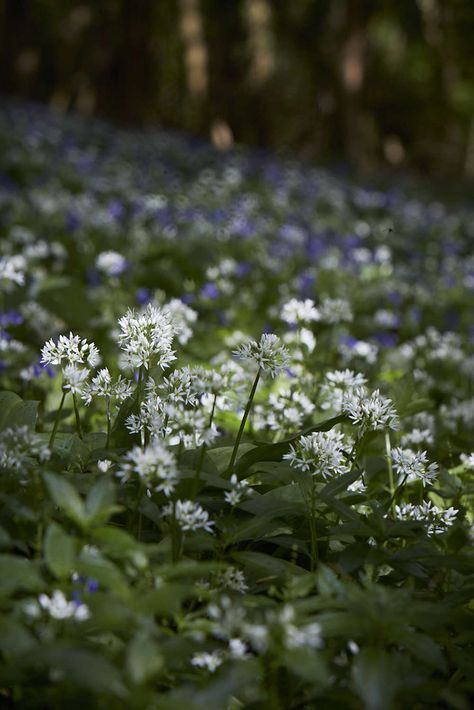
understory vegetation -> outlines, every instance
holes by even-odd
[[[3,708],[108,708],[147,710],[300,710],[312,708],[469,708],[474,694],[473,666],[474,322],[474,212],[468,207],[450,208],[406,189],[355,184],[335,173],[242,150],[219,154],[207,144],[174,133],[119,132],[104,124],[54,116],[35,106],[6,104],[0,112],[0,442],[0,700]]]

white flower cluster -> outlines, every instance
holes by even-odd
[[[422,505],[415,505],[411,503],[404,503],[399,506],[397,505],[395,509],[397,518],[404,520],[411,520],[423,522],[426,526],[428,536],[444,533],[448,527],[452,526],[459,511],[452,507],[443,510],[436,506],[430,501],[423,501]]]
[[[282,457],[289,461],[291,466],[303,472],[309,472],[313,476],[320,475],[325,479],[345,473],[349,470],[344,448],[344,438],[342,433],[331,430],[327,432],[315,432],[307,436],[301,436],[294,445],[290,445],[290,452]]]
[[[295,298],[293,298],[284,304],[281,310],[280,316],[283,321],[291,325],[307,325],[320,319],[320,314],[312,299],[299,300]]]
[[[224,572],[219,573],[217,580],[218,584],[227,589],[243,594],[248,590],[248,586],[246,582],[244,572],[233,566],[229,566]]]
[[[105,274],[110,277],[119,277],[127,268],[127,261],[121,254],[115,251],[109,250],[98,254],[95,263],[97,270]]]
[[[230,481],[231,489],[224,492],[224,500],[232,506],[236,506],[241,502],[242,498],[248,495],[252,495],[253,489],[249,487],[247,481],[243,480],[239,481],[235,473],[231,475]]]
[[[345,395],[351,395],[359,388],[363,387],[366,383],[366,379],[361,373],[356,373],[349,369],[326,372],[324,381],[320,388],[321,404],[321,409],[331,409],[339,412],[342,408]]]
[[[122,402],[130,396],[135,388],[133,384],[130,380],[123,379],[121,375],[114,381],[108,369],[103,367],[91,381],[83,386],[81,394],[86,405],[90,404],[94,396],[103,397],[110,400],[115,399],[118,403]]]
[[[359,425],[360,434],[370,431],[375,431],[389,429],[395,430],[399,428],[399,421],[397,413],[392,404],[392,400],[384,397],[380,394],[379,390],[375,390],[371,394],[367,394],[365,388],[357,388],[353,392],[345,394],[343,398],[342,411],[347,414],[350,420],[355,424]]]
[[[319,315],[319,319],[321,322],[333,325],[343,322],[351,322],[353,318],[352,310],[348,301],[347,300],[338,298],[334,299],[328,297],[324,299],[318,307]]]
[[[119,319],[120,332],[117,339],[119,345],[123,352],[120,365],[125,369],[133,369],[143,368],[148,369],[156,365],[164,369],[176,358],[171,346],[174,334],[170,313],[149,303],[143,312],[139,313],[129,309],[125,316]]]
[[[169,313],[178,342],[182,345],[184,345],[189,341],[193,334],[192,327],[197,320],[198,315],[197,312],[188,306],[179,299],[172,299],[164,305],[164,311]]]
[[[29,430],[27,426],[20,426],[18,427],[10,427],[4,430],[0,434],[0,468],[12,470],[21,474],[28,470],[33,458],[37,458],[41,461],[47,461],[50,455],[49,448],[39,435]]]
[[[26,261],[24,257],[20,255],[14,256],[5,256],[0,258],[0,286],[4,286],[7,291],[14,285],[22,286],[25,282],[25,277]]]
[[[163,442],[158,439],[154,439],[145,449],[136,446],[127,454],[125,462],[116,474],[122,482],[128,482],[135,473],[149,491],[163,492],[167,497],[174,492],[178,477],[177,464],[174,456],[167,448]]]
[[[100,357],[98,349],[93,342],[89,343],[85,338],[81,339],[79,335],[74,335],[71,331],[69,336],[61,335],[56,343],[52,338],[46,342],[41,351],[41,362],[45,365],[66,367],[71,366],[87,365],[92,368],[96,367],[100,362]]]
[[[177,500],[175,504],[171,503],[164,507],[162,512],[165,517],[169,517],[173,516],[173,505],[174,507],[174,516],[181,530],[186,531],[195,531],[201,529],[212,534],[214,522],[209,520],[209,514],[198,504],[190,500]]]
[[[255,362],[263,373],[269,375],[273,378],[281,372],[290,362],[289,352],[284,346],[280,344],[280,339],[274,334],[262,334],[259,342],[252,340],[242,345],[233,352],[234,356],[240,359]]]
[[[55,590],[50,598],[47,594],[41,594],[38,599],[40,608],[47,612],[53,618],[59,620],[72,619],[79,622],[84,621],[90,618],[90,611],[86,604],[74,601],[68,601],[63,592],[59,590]],[[30,615],[34,617],[33,606],[30,610]]]
[[[396,472],[399,476],[406,477],[407,482],[421,480],[424,485],[428,485],[434,482],[437,476],[438,466],[436,463],[428,463],[426,451],[416,451],[406,448],[396,447],[391,452],[391,456],[394,468]]]
[[[469,454],[461,454],[460,458],[462,465],[466,467],[469,470],[474,470],[474,452],[473,452]]]
[[[309,398],[302,392],[294,388],[286,388],[277,393],[270,393],[267,404],[254,406],[254,415],[255,421],[259,428],[267,428],[273,431],[297,431],[302,428],[305,420],[314,411],[315,407]]]

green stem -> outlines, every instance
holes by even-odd
[[[240,443],[252,404],[261,374],[261,369],[259,368],[256,376],[247,402],[233,449],[226,475],[227,478],[230,478],[233,472],[234,467]]]
[[[73,393],[73,401],[75,416],[77,432],[80,439],[84,438],[83,437],[82,427],[81,425],[78,407],[77,404],[76,395],[77,394]]]
[[[199,486],[200,477],[205,456],[207,448],[204,442],[201,446],[200,454],[194,478],[193,491],[193,499],[195,498],[198,492]],[[208,425],[209,430],[212,426],[216,405],[217,395],[214,395],[213,403]]]
[[[316,501],[315,490],[314,478],[311,493],[310,523],[311,543],[311,572],[313,572],[317,569],[318,559],[317,532],[316,527],[315,504]]]
[[[182,544],[182,535],[177,522],[176,517],[176,503],[174,500],[172,506],[171,531],[171,550],[172,562],[174,563],[179,561]]]
[[[111,427],[111,408],[110,397],[107,397],[107,428],[106,447],[104,448],[108,449],[110,445]]]
[[[388,430],[385,433],[385,442],[386,456],[388,469],[389,481],[389,485],[391,500],[391,508],[393,508],[393,502],[395,490],[395,486],[394,479],[392,462],[391,453],[391,445],[390,436]]]
[[[52,449],[56,435],[62,410],[67,392],[62,388],[62,397],[60,403],[59,408],[57,412],[55,421],[53,429],[51,435],[49,443],[49,448]]]

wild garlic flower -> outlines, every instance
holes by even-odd
[[[283,321],[291,325],[306,325],[319,320],[321,316],[312,299],[299,300],[295,298],[292,298],[282,306],[280,316]]]
[[[303,472],[309,472],[313,476],[320,475],[325,479],[345,473],[349,470],[344,448],[344,435],[331,429],[329,432],[315,432],[307,436],[301,436],[295,443],[290,445],[290,452],[282,457],[289,461],[291,466]]]
[[[318,307],[321,322],[329,324],[337,324],[343,322],[351,322],[353,318],[351,307],[348,301],[344,299],[339,299],[325,298]]]
[[[98,349],[93,342],[88,342],[85,338],[81,339],[79,335],[74,335],[71,331],[69,336],[60,335],[57,342],[52,339],[46,342],[41,351],[41,361],[43,365],[61,366],[72,365],[76,366],[83,365],[87,365],[92,368],[96,367],[100,362],[100,357]]]
[[[67,364],[63,369],[62,373],[63,379],[63,388],[70,391],[73,394],[82,395],[85,385],[90,373],[89,368],[82,368],[72,364]]]
[[[216,650],[211,653],[205,652],[199,652],[194,654],[191,660],[191,664],[196,667],[205,669],[211,673],[215,672],[222,663],[224,659],[222,652],[218,650]]]
[[[48,446],[39,435],[29,430],[27,426],[18,426],[5,429],[0,433],[0,469],[9,469],[18,473],[24,473],[31,467],[32,461],[35,458],[42,462],[48,460],[50,456],[50,450]]]
[[[129,310],[119,321],[120,332],[118,336],[118,343],[123,352],[121,359],[121,364],[124,369],[150,368],[157,365],[163,369],[167,368],[175,358],[174,352],[171,348],[174,333],[170,313],[149,303],[143,312]]]
[[[243,480],[239,481],[235,473],[230,477],[231,490],[224,491],[224,500],[232,506],[238,505],[241,502],[242,498],[253,493],[253,489],[249,487],[247,481]]]
[[[21,255],[16,255],[14,256],[5,256],[0,258],[0,287],[4,287],[7,291],[11,289],[13,285],[23,286],[25,282],[26,259]]]
[[[302,428],[305,420],[314,411],[315,406],[307,396],[297,388],[286,388],[277,393],[270,393],[267,404],[261,405],[257,405],[254,409],[254,415],[255,425],[262,430],[266,428],[274,431],[294,432]]]
[[[454,524],[457,515],[459,511],[452,507],[443,510],[436,506],[430,501],[423,501],[422,505],[415,505],[411,503],[404,503],[395,507],[396,517],[401,520],[408,520],[419,521],[425,524],[427,533],[430,536],[444,533],[448,528]]]
[[[185,345],[189,341],[193,334],[192,326],[194,325],[197,320],[198,316],[197,312],[178,299],[172,299],[164,305],[163,310],[169,313],[170,315],[176,337],[178,341],[181,345]]]
[[[177,522],[182,531],[196,531],[201,529],[209,533],[213,533],[212,527],[214,526],[214,522],[209,520],[209,515],[207,511],[202,508],[199,504],[189,500],[177,500],[175,504],[170,503],[163,508],[162,512],[165,517],[171,517],[173,514],[173,504],[175,507],[174,515]]]
[[[317,649],[322,647],[323,643],[320,624],[316,622],[301,626],[295,625],[296,615],[294,607],[286,603],[282,609],[277,615],[271,614],[269,616],[270,623],[279,625],[283,634],[283,642],[287,649],[293,650],[301,648],[308,648]]]
[[[40,607],[48,613],[53,618],[58,620],[71,619],[81,622],[90,618],[90,611],[86,604],[74,601],[67,601],[63,592],[59,590],[55,590],[50,598],[45,594],[41,594],[38,599]]]
[[[125,425],[131,434],[142,434],[147,431],[152,438],[165,436],[168,432],[168,428],[165,429],[165,422],[169,415],[166,412],[165,404],[158,395],[149,392],[145,400],[141,402],[139,414],[132,414],[125,420]]]
[[[163,383],[157,388],[162,391],[162,398],[164,402],[174,404],[183,404],[193,406],[197,403],[197,397],[194,388],[194,380],[192,370],[188,367],[174,370],[168,377],[163,377]]]
[[[229,566],[225,571],[218,573],[217,582],[221,587],[243,594],[249,589],[243,571],[233,566]]]
[[[391,452],[391,456],[394,468],[396,472],[399,476],[406,477],[408,482],[419,480],[425,485],[433,483],[436,478],[438,469],[438,465],[435,463],[428,464],[426,451],[416,451],[406,448],[396,447]]]
[[[125,258],[119,253],[112,250],[100,252],[96,258],[95,265],[98,271],[101,272],[110,277],[118,277],[127,270],[128,264]]]
[[[97,460],[97,466],[98,470],[102,473],[105,473],[114,465],[112,461],[108,459]]]
[[[243,360],[247,360],[255,362],[262,372],[269,375],[273,378],[281,372],[290,363],[290,358],[288,350],[280,344],[280,339],[274,334],[263,334],[258,342],[252,340],[242,345],[233,352],[234,356]]]
[[[147,489],[154,492],[163,492],[167,497],[174,492],[178,477],[177,464],[174,456],[161,440],[155,439],[144,449],[136,446],[128,453],[123,464],[117,473],[118,478],[123,482],[128,482],[135,474]]]
[[[170,404],[166,406],[165,410],[168,416],[168,434],[170,438],[170,443],[175,444],[181,443],[186,448],[194,448],[203,445],[210,446],[220,434],[213,422],[210,427],[208,415],[203,412],[201,408],[188,409],[180,406]]]
[[[474,470],[474,452],[473,452],[469,454],[461,454],[460,458],[461,462],[461,464],[467,468],[469,470]]]
[[[338,370],[327,372],[325,375],[324,381],[320,388],[321,408],[325,410],[330,408],[334,411],[341,411],[343,404],[344,395],[353,393],[356,389],[364,386],[368,380],[360,373],[356,373],[349,369],[344,370]]]
[[[346,393],[343,398],[342,408],[342,412],[347,414],[350,420],[355,424],[359,425],[360,434],[370,431],[375,431],[389,429],[395,430],[399,428],[399,420],[396,411],[392,405],[392,400],[383,397],[377,389],[369,395],[364,388],[357,388],[354,392]]]
[[[130,396],[134,390],[134,386],[132,382],[122,378],[121,374],[114,382],[108,368],[103,368],[91,379],[90,383],[86,383],[82,391],[82,396],[86,405],[90,405],[94,396],[114,399],[118,402],[122,402]]]

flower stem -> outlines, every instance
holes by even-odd
[[[201,446],[200,454],[196,469],[194,478],[193,491],[193,499],[195,498],[198,492],[199,484],[200,477],[207,447],[204,441]],[[214,395],[212,408],[208,424],[209,430],[212,426],[216,405],[217,395]]]
[[[233,449],[226,475],[227,478],[230,478],[233,472],[234,467],[240,443],[252,404],[261,374],[261,369],[259,368],[252,387],[245,409],[240,425],[236,440]]]
[[[316,500],[315,491],[315,483],[313,479],[313,483],[311,493],[310,521],[311,547],[311,572],[314,572],[316,570],[318,562],[318,557],[317,534],[316,527],[315,504]]]
[[[83,437],[82,427],[81,425],[78,407],[77,404],[76,395],[77,394],[73,393],[73,401],[75,416],[77,432],[80,439],[84,438]]]
[[[391,500],[391,507],[393,513],[394,500],[395,488],[393,470],[391,454],[391,445],[390,436],[388,430],[385,433],[385,445],[387,462],[389,479],[389,485]]]
[[[111,427],[111,408],[110,397],[107,397],[107,428],[106,447],[104,448],[108,449],[110,445]]]
[[[67,391],[62,388],[62,396],[59,407],[57,412],[55,421],[54,425],[49,442],[49,448],[52,449],[56,435],[62,410]]]

